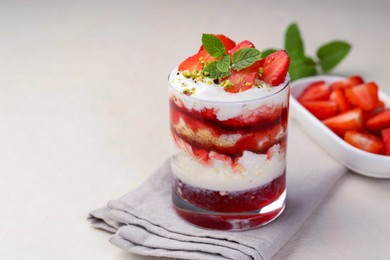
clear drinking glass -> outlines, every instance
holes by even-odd
[[[207,228],[223,230],[240,230],[249,229],[267,224],[279,216],[285,207],[286,189],[286,156],[287,134],[289,103],[289,79],[287,78],[279,90],[265,97],[236,102],[232,101],[217,102],[204,100],[183,94],[172,86],[169,79],[170,123],[173,146],[171,158],[172,178],[172,197],[175,210],[185,220],[195,225]]]

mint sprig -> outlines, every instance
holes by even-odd
[[[230,70],[226,72],[221,72],[217,67],[218,61],[214,61],[210,63],[204,68],[205,76],[209,78],[216,79],[220,79],[228,76],[232,73],[231,72]]]
[[[243,49],[236,51],[232,56],[232,65],[233,69],[238,70],[248,67],[254,63],[258,60],[261,59],[262,55],[260,51],[254,48],[243,48]]]
[[[217,69],[221,72],[228,72],[230,68],[230,56],[228,55],[224,55],[217,63]]]
[[[304,44],[297,24],[293,23],[288,28],[285,34],[285,48],[290,57],[290,58],[301,59],[304,57]]]
[[[261,59],[262,55],[260,51],[254,48],[244,48],[235,52],[232,56],[226,53],[225,55],[226,49],[222,42],[219,38],[214,35],[210,34],[202,34],[202,43],[206,52],[216,59],[216,61],[214,61],[205,66],[204,71],[205,76],[209,78],[216,79],[221,79],[230,75],[233,70],[240,70],[250,66],[257,61]]]
[[[225,48],[222,42],[215,36],[211,34],[203,34],[202,37],[202,43],[205,49],[212,57],[216,58],[222,56],[225,52]]]
[[[329,42],[319,47],[316,54],[317,60],[305,54],[304,42],[301,35],[299,27],[296,23],[291,23],[288,27],[285,34],[285,48],[290,57],[290,62],[289,73],[292,80],[317,75],[320,68],[322,72],[328,72],[335,68],[347,55],[351,49],[351,44],[345,41],[340,41],[338,40]],[[268,49],[263,52],[263,57],[267,57],[278,49]]]
[[[291,79],[294,80],[305,77],[312,76],[317,74],[317,63],[310,57],[305,55],[304,43],[298,26],[295,22],[289,25],[285,34],[285,48],[290,57],[290,66],[289,71]]]
[[[319,48],[317,52],[317,56],[319,60],[320,65],[323,70],[323,71],[327,72],[333,69],[349,52],[351,48],[351,46],[348,42],[342,41],[335,41],[325,44]]]

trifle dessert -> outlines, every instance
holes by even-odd
[[[237,44],[224,35],[202,34],[202,45],[196,54],[186,59],[169,74],[170,112],[170,124],[174,149],[171,157],[172,179],[172,192],[174,207],[177,213],[188,222],[203,227],[224,230],[237,230],[248,229],[266,224],[276,218],[284,210],[286,193],[286,152],[289,94],[289,79],[288,74],[289,58],[285,50],[277,51],[266,57],[249,41],[245,40]]]

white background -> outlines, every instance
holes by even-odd
[[[125,253],[110,244],[107,233],[92,229],[85,219],[89,210],[102,206],[110,199],[119,197],[145,180],[169,155],[168,107],[167,98],[167,74],[183,59],[196,52],[200,45],[201,32],[223,33],[238,41],[249,39],[260,49],[271,47],[282,48],[285,28],[292,20],[299,23],[309,55],[314,55],[317,46],[333,39],[344,39],[353,43],[353,50],[333,73],[341,75],[361,74],[366,80],[376,81],[383,90],[390,94],[389,49],[390,5],[388,1],[198,1],[9,1],[0,0],[0,255],[0,259],[155,259]],[[349,172],[334,188],[314,215],[278,255],[279,259],[390,259],[390,181],[367,178]],[[307,158],[314,161],[322,158]]]

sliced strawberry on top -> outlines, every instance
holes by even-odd
[[[337,105],[340,112],[345,112],[351,109],[352,109],[352,105],[349,102],[345,96],[344,91],[341,89],[335,89],[331,92],[330,96],[330,100],[334,101]]]
[[[202,44],[197,54],[194,55],[189,57],[182,62],[179,66],[179,70],[181,71],[188,70],[191,72],[196,71],[203,69],[204,65],[211,62],[215,60],[215,58],[208,54],[203,45]],[[236,45],[234,41],[224,35],[220,34],[214,34],[223,44],[225,48],[225,53],[226,53]]]
[[[247,40],[245,40],[239,43],[233,48],[229,51],[229,54],[232,55],[237,51],[242,49],[245,48],[255,48],[253,43]]]
[[[361,109],[357,108],[327,119],[323,120],[322,122],[333,131],[340,136],[344,136],[345,132],[351,130],[357,131],[363,128],[363,114]]]
[[[341,88],[343,89],[351,87],[365,83],[361,76],[356,75],[354,76],[352,76],[342,81],[338,81],[334,83],[333,82],[330,86],[331,89],[336,89]]]
[[[211,61],[217,60],[209,54],[205,49],[202,49],[201,51],[200,49],[198,53],[201,64],[203,61],[207,64],[213,62]],[[202,66],[206,65],[203,62]]]
[[[368,82],[370,83],[362,84],[349,88],[345,89],[345,93],[348,100],[354,105],[366,111],[371,111],[375,109],[378,105],[378,86],[373,82]]]
[[[236,46],[236,43],[232,40],[224,35],[220,34],[214,34],[214,36],[215,36],[221,41],[225,48],[225,53],[228,53],[229,51],[230,50]],[[198,52],[201,58],[201,61],[206,61],[204,62],[209,63],[215,60],[216,59],[209,54],[207,52],[204,48],[204,46],[202,45],[199,50],[199,52]]]
[[[308,87],[306,87],[302,94],[298,97],[298,101],[301,102],[307,101],[311,101],[328,100],[330,96],[330,89],[328,85],[323,81],[312,82]]]
[[[365,151],[372,153],[379,154],[383,153],[383,150],[384,146],[382,140],[377,136],[372,134],[356,132],[357,131],[346,131],[344,139],[345,141],[353,146]]]
[[[189,57],[185,60],[179,65],[179,70],[181,71],[188,70],[191,72],[196,71],[194,70],[198,71],[204,68],[205,64],[207,64],[215,60],[215,58],[208,54],[206,50],[203,48],[202,50],[203,45],[198,53],[194,55]]]
[[[367,119],[366,125],[367,129],[371,130],[372,131],[380,131],[387,128],[390,128],[390,109],[388,109],[381,112],[379,113],[368,120]]]
[[[304,101],[303,103],[302,101],[302,105],[315,116],[319,119],[322,120],[336,115],[338,111],[338,108],[336,102],[332,101]]]
[[[384,146],[384,154],[386,155],[390,155],[390,128],[389,128],[382,130],[382,138]]]
[[[255,81],[260,64],[259,62],[255,62],[255,63],[248,67],[238,71],[232,70],[230,75],[223,80],[230,80],[233,86],[225,88],[226,92],[235,93],[239,92],[244,91],[251,88]],[[232,56],[236,52],[244,48],[254,48],[254,44],[246,40],[239,43],[233,48],[228,52]]]
[[[234,86],[227,87],[226,86],[225,91],[232,93],[235,93],[244,91],[251,88],[253,85],[255,81],[260,64],[259,62],[256,62],[249,67],[239,70],[240,71],[232,70],[230,75],[222,80],[230,80],[230,81],[233,85]]]
[[[232,40],[224,35],[220,34],[216,35],[214,35],[218,38],[219,38],[225,47],[226,51],[226,53],[230,50],[236,46],[236,43]]]
[[[201,70],[203,66],[200,61],[200,57],[199,53],[189,57],[182,62],[178,67],[180,71],[184,71],[187,70],[191,72],[197,71]]]
[[[262,67],[262,72],[259,78],[272,86],[276,86],[284,82],[289,69],[290,59],[286,51],[281,50],[271,54],[265,58],[260,61],[260,67]]]

